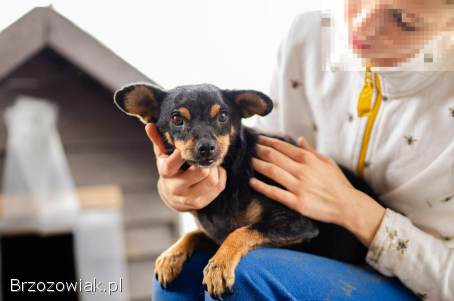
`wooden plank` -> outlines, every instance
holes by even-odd
[[[103,185],[113,183],[121,185],[125,185],[137,183],[146,183],[151,186],[155,186],[157,175],[154,159],[149,155],[138,149],[113,149],[105,153],[88,153],[72,154],[67,157],[72,174],[78,186],[87,185]]]
[[[122,192],[120,187],[116,185],[105,185],[103,186],[91,186],[79,187],[77,190],[80,206],[83,210],[104,209],[115,209],[123,207],[123,197]]]
[[[93,210],[120,210],[122,206],[122,196],[120,188],[114,185],[105,185],[107,186],[82,187],[77,189],[79,205],[83,212]],[[21,223],[20,221],[24,217],[18,217],[20,218],[14,219],[7,224],[4,224],[0,230],[1,234],[10,234],[15,235],[29,233],[36,233],[37,231],[42,234],[60,233],[62,231],[67,231],[69,230],[66,225],[59,225],[57,223],[50,233],[49,231],[42,232],[36,229],[36,227]],[[7,202],[11,202],[12,200],[3,195],[0,195],[0,216],[4,215],[4,207]]]
[[[29,58],[36,52],[45,45],[46,34],[45,33],[46,29],[44,25],[48,14],[44,11],[36,11],[35,13],[26,15],[11,25],[0,33],[0,57],[2,58],[0,61],[0,79],[4,77]]]
[[[175,224],[177,220],[177,213],[173,210],[169,209],[161,200],[156,190],[151,190],[140,192],[128,192],[128,188],[123,191],[125,201],[123,209],[124,223],[126,227],[136,227],[141,225],[160,224]]]
[[[154,158],[149,153],[147,148],[145,152],[139,148],[114,148],[103,152],[87,153],[83,152],[79,153],[68,154],[67,159],[71,173],[77,186],[89,186],[117,184],[122,186],[145,185],[149,187],[147,192],[151,192],[155,190],[158,175],[156,170]],[[0,168],[2,168],[2,175],[5,162],[0,156]]]
[[[176,241],[177,237],[172,228],[167,225],[159,225],[151,227],[132,229],[126,229],[125,233],[126,251],[127,257],[129,262],[136,261],[146,258],[156,257]]]
[[[115,185],[105,185],[103,186],[90,186],[80,187],[76,189],[76,192],[78,197],[79,205],[82,210],[105,209],[120,209],[123,205],[123,198],[121,190],[119,186]],[[0,194],[0,215],[4,214],[3,213],[3,209],[7,200],[6,196]]]
[[[151,260],[132,262],[128,264],[128,281],[129,285],[130,299],[133,300],[147,298],[150,300],[151,296],[152,281],[154,277],[154,263],[155,259],[151,259]]]
[[[139,298],[129,299],[132,301],[149,301],[151,300],[151,296],[148,296],[144,297],[137,297]]]
[[[27,95],[48,100],[56,104],[59,108],[58,125],[58,130],[65,145],[92,144],[108,144],[114,142],[120,144],[139,143],[150,144],[142,125],[139,121],[124,114],[113,103],[113,93],[107,90],[98,84],[91,78],[50,50],[44,50],[16,70],[4,81],[0,83],[0,112],[2,116],[5,108],[12,105],[17,95]],[[0,149],[4,149],[6,138],[6,130],[4,122],[0,122]],[[29,82],[35,82],[30,87]]]

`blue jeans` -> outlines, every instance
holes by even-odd
[[[324,300],[338,301],[347,300],[351,301],[364,300],[370,301],[397,300],[419,300],[413,293],[406,288],[395,278],[388,278],[379,274],[366,265],[357,266],[310,254],[291,250],[272,248],[261,248],[252,251],[242,258],[236,270],[235,282],[232,295],[224,295],[223,299],[227,301],[236,300],[246,301],[257,300],[261,301],[276,300],[280,301],[295,300],[326,301]],[[203,269],[214,252],[204,251],[198,251],[187,261],[180,275],[163,290],[155,279],[153,283],[153,301],[160,301],[169,300],[173,301],[188,300],[193,301],[212,300],[207,292],[202,288]]]

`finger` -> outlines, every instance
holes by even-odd
[[[286,188],[291,191],[295,191],[299,185],[298,184],[298,180],[292,175],[288,172],[276,165],[260,160],[261,159],[252,158],[251,162],[254,169],[258,172],[273,180]]]
[[[182,204],[182,202],[169,201],[166,197],[166,190],[162,182],[163,181],[158,181],[158,191],[162,201],[163,201],[165,205],[171,209],[175,210],[179,212],[185,212],[191,210],[193,209],[189,206]]]
[[[219,180],[217,187],[216,187],[219,192],[221,192],[225,189],[226,185],[227,175],[226,171],[223,167],[219,166],[218,168]]]
[[[194,186],[205,179],[210,176],[212,169],[208,168],[200,168],[192,166],[188,170],[184,171],[179,171],[179,173],[169,177],[165,178],[166,185],[172,195],[179,196],[185,196],[192,193]],[[219,177],[216,173],[215,178]]]
[[[298,162],[293,160],[279,151],[271,147],[266,146],[259,144],[256,147],[256,153],[257,157],[267,162],[271,163],[280,167],[287,171],[296,177],[299,175],[300,171]]]
[[[213,201],[225,188],[226,180],[226,172],[224,168],[220,167],[215,167],[209,177],[194,186],[190,188],[190,193],[184,197],[185,202],[181,205],[189,208],[193,210],[197,210],[203,208]]]
[[[304,159],[304,150],[302,149],[298,146],[294,145],[282,140],[265,136],[261,135],[259,137],[259,144],[266,146],[271,147],[279,151],[289,157],[293,160],[298,162],[302,162]]]
[[[249,182],[250,185],[253,189],[271,199],[277,201],[290,208],[295,208],[295,204],[297,200],[296,196],[290,192],[283,189],[266,183],[256,178],[251,178]]]
[[[166,148],[161,138],[158,130],[156,125],[153,123],[149,123],[145,125],[145,130],[147,134],[147,135],[152,142],[153,144],[154,150],[156,157],[160,156],[161,155],[166,154]]]
[[[167,179],[168,183],[174,187],[180,187],[176,193],[181,194],[185,194],[187,191],[192,189],[192,186],[196,185],[205,179],[210,176],[211,170],[210,168],[200,168],[192,166],[185,171],[182,171],[177,177]]]
[[[297,141],[299,146],[302,148],[314,153],[317,151],[306,141],[304,137],[300,136],[302,137],[299,137]]]
[[[214,167],[210,168],[210,172],[207,177],[195,184],[190,187],[193,193],[206,194],[213,190],[218,190],[221,188],[222,191],[225,185],[226,179],[226,173],[225,169],[219,166]]]
[[[297,141],[298,141],[298,145],[303,149],[308,151],[313,154],[318,158],[324,160],[328,159],[327,158],[318,152],[313,146],[308,143],[304,137],[299,137]]]
[[[166,177],[171,177],[175,175],[179,172],[182,165],[184,164],[185,160],[182,158],[181,151],[177,149],[175,149],[172,154],[167,157],[168,156],[162,156],[158,157],[157,162],[158,171],[161,176]]]

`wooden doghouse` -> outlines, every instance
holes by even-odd
[[[56,104],[59,110],[58,128],[73,177],[81,195],[109,187],[119,187],[124,197],[123,211],[124,229],[128,267],[129,289],[131,300],[150,300],[154,258],[176,239],[176,216],[162,203],[156,191],[157,176],[151,143],[147,139],[142,125],[136,120],[127,116],[114,107],[112,95],[115,90],[125,84],[135,81],[153,81],[135,69],[97,41],[51,8],[36,8],[0,33],[0,117],[6,107],[11,105],[17,95],[27,95],[47,99]],[[4,169],[6,130],[4,122],[0,122],[0,170]],[[82,209],[86,206],[105,206],[105,204],[93,204],[88,196],[88,204],[81,204]]]

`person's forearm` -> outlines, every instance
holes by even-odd
[[[346,198],[347,205],[344,206],[345,214],[343,214],[343,220],[338,223],[343,226],[352,233],[367,247],[369,247],[380,225],[385,213],[385,208],[383,207],[370,197],[362,192],[353,188],[348,194]]]

